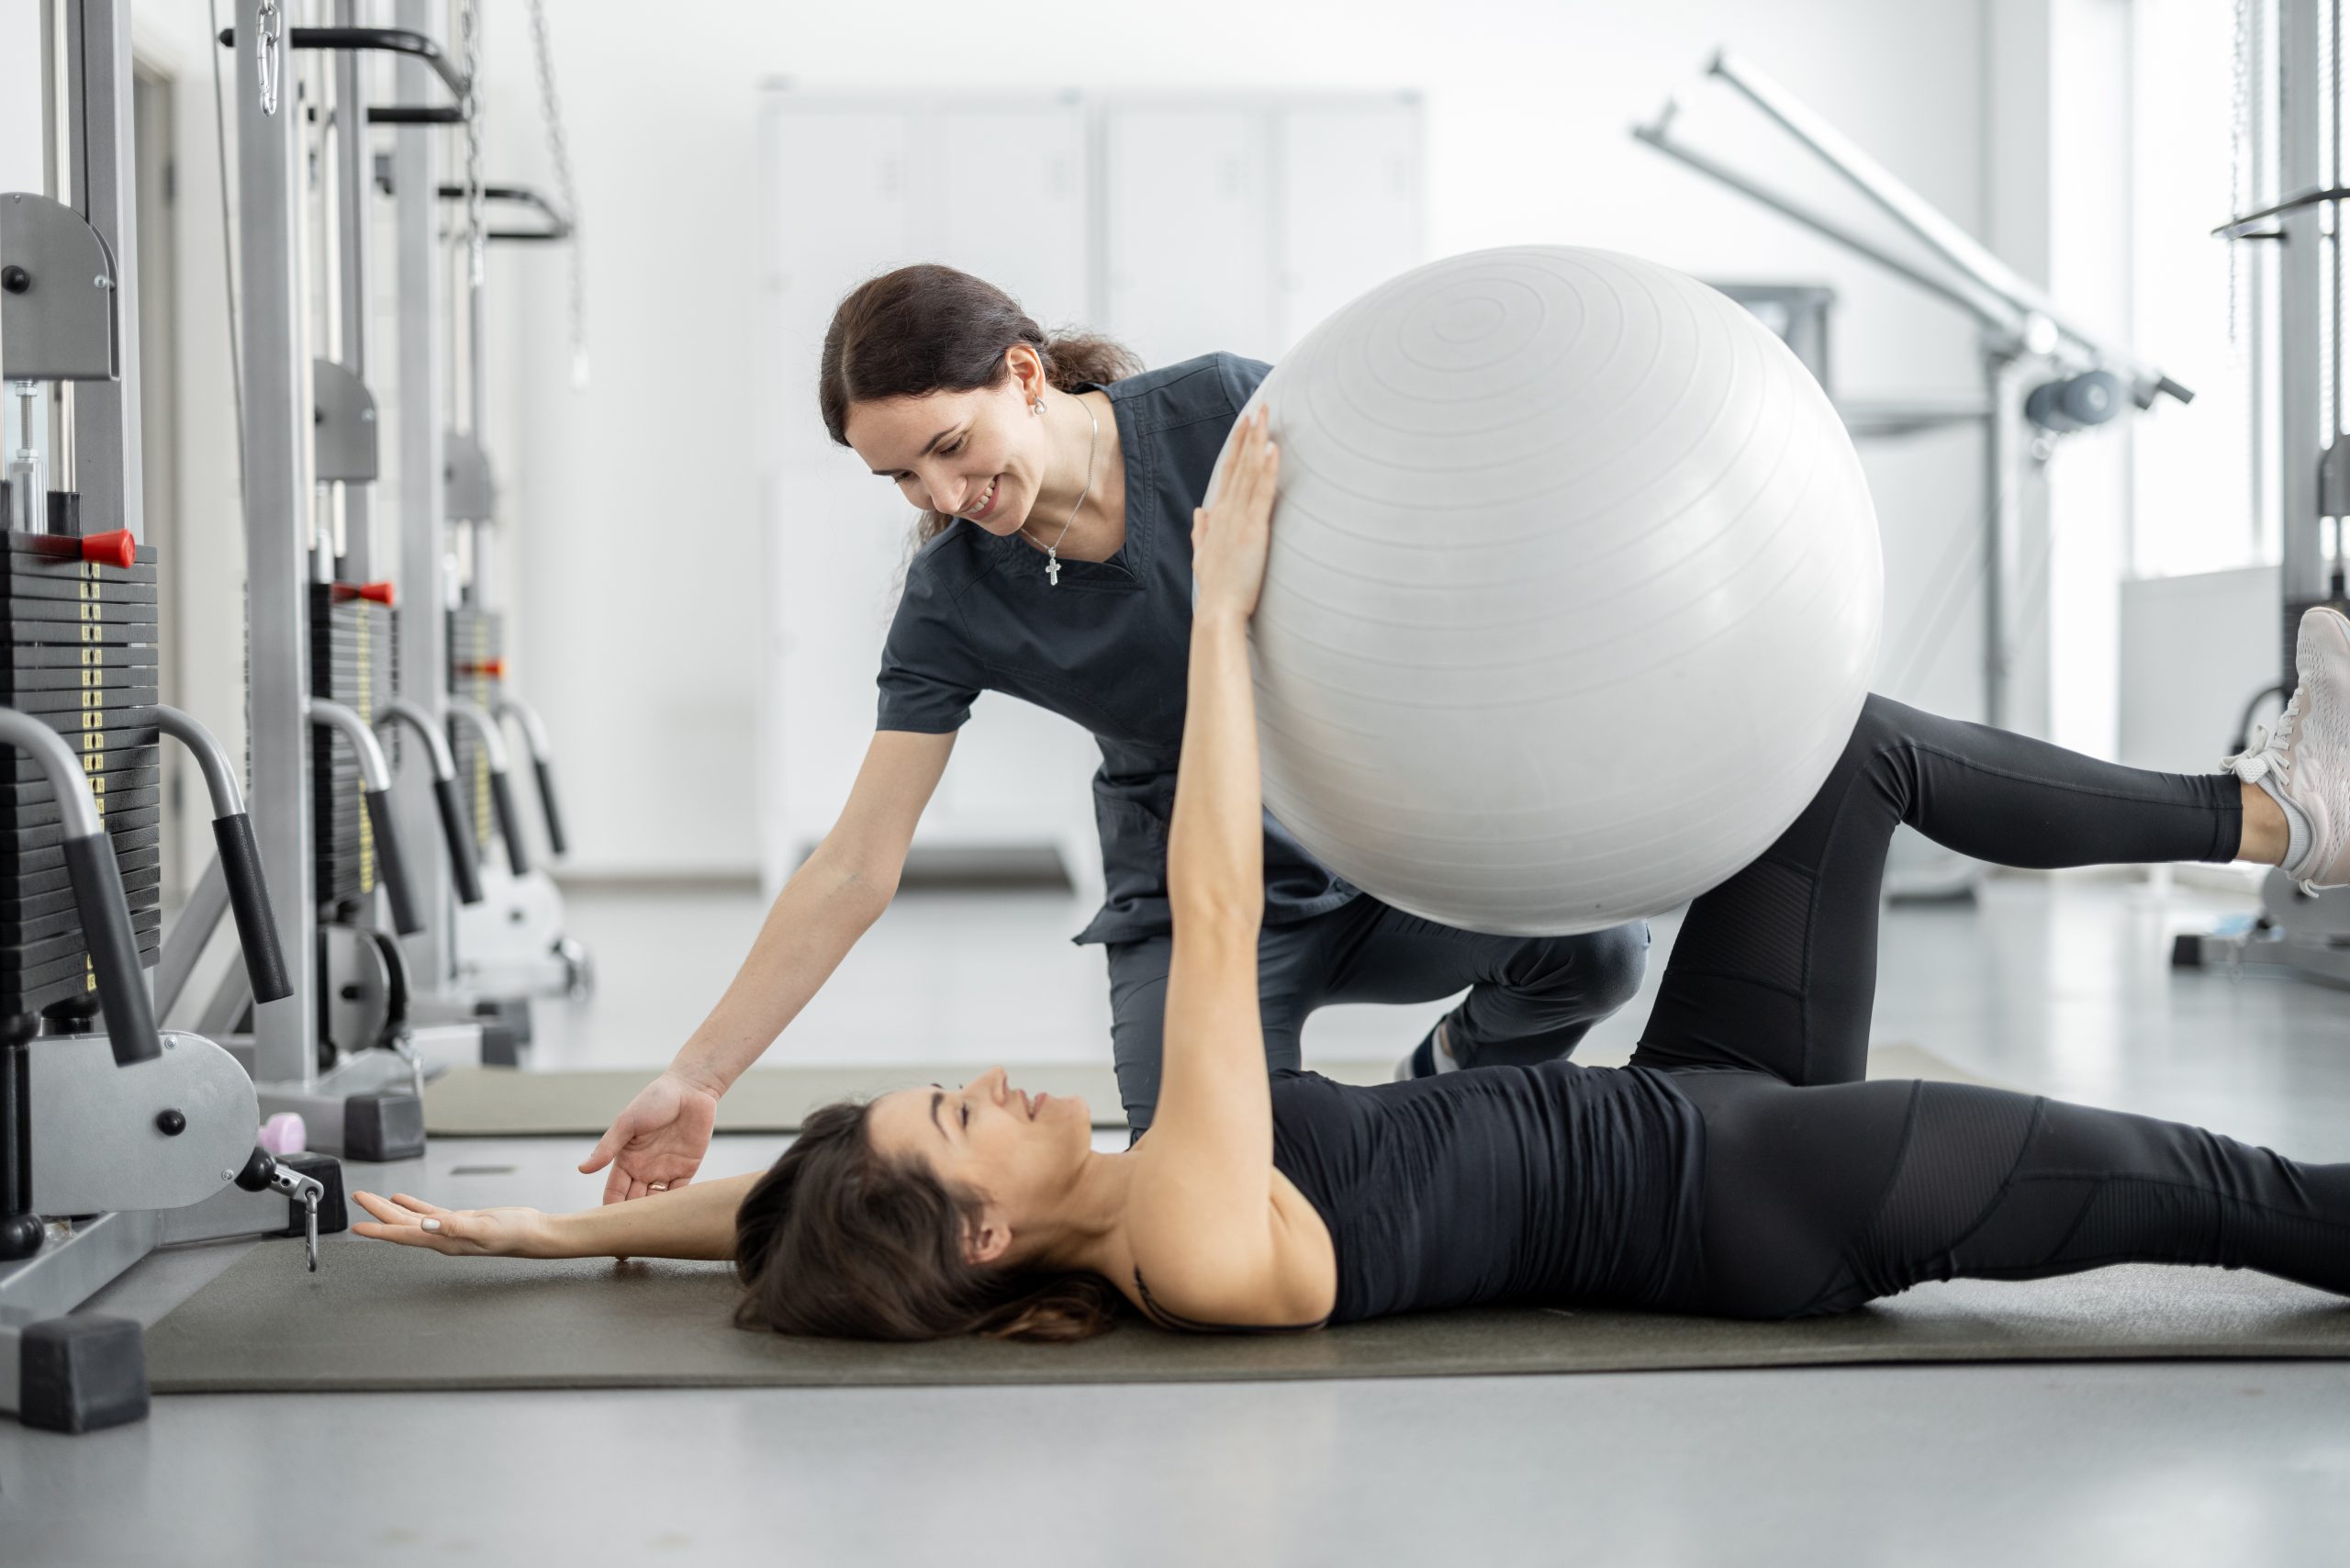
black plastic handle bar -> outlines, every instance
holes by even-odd
[[[462,108],[454,106],[370,106],[366,113],[367,123],[400,126],[463,125],[465,118]]]
[[[487,765],[497,830],[506,843],[510,870],[518,877],[527,874],[532,867],[520,830],[520,815],[514,804],[509,776],[509,756],[495,718],[477,705],[452,699],[445,707],[450,717],[473,728]]]
[[[548,227],[543,230],[517,230],[491,229],[485,230],[485,238],[491,241],[560,241],[571,238],[573,223],[540,193],[529,186],[486,185],[480,188],[485,202],[512,203],[531,207],[545,218]],[[467,187],[461,184],[442,184],[437,188],[441,199],[460,202],[465,198]]]
[[[532,867],[519,827],[520,815],[513,798],[509,773],[503,769],[493,769],[489,778],[493,804],[501,835],[507,846],[509,868],[517,878],[528,874]]]
[[[16,710],[0,708],[0,742],[31,755],[48,778],[56,796],[64,834],[63,855],[114,1059],[122,1068],[161,1058],[162,1048],[116,852],[80,763],[57,731]]]
[[[567,838],[557,802],[551,763],[543,758],[535,758],[533,766],[546,827],[549,834],[551,853],[558,857],[568,855]]]
[[[502,694],[495,700],[494,711],[499,718],[512,718],[520,727],[532,759],[552,854],[559,857],[568,853],[567,838],[554,790],[551,738],[543,722],[533,708],[511,694]]]
[[[352,747],[359,762],[364,802],[373,826],[379,879],[388,895],[396,932],[409,935],[422,929],[421,904],[408,876],[406,861],[390,809],[391,773],[378,741],[365,720],[347,705],[312,697],[305,704],[312,722],[341,733]]]
[[[379,879],[387,893],[395,931],[405,936],[423,930],[423,921],[397,828],[388,790],[364,790],[363,799],[374,830],[374,844]]]
[[[160,730],[183,743],[194,756],[203,775],[215,815],[214,832],[246,970],[256,1002],[273,1002],[293,994],[264,880],[256,840],[233,767],[214,735],[198,720],[176,708],[160,705],[151,709]]]
[[[2210,230],[2212,236],[2224,239],[2276,239],[2281,237],[2281,228],[2265,230],[2258,228],[2264,220],[2279,218],[2302,208],[2322,204],[2350,202],[2350,187],[2339,184],[2330,188],[2312,187],[2297,193],[2274,205],[2232,218],[2228,222]]]
[[[280,1001],[293,993],[268,897],[255,834],[249,813],[240,812],[232,815],[215,817],[213,830],[249,981],[256,1002]]]
[[[449,854],[452,872],[460,902],[477,905],[486,897],[480,877],[480,852],[475,841],[459,783],[453,777],[434,779],[433,788]]]
[[[378,725],[403,722],[420,738],[426,748],[433,780],[433,790],[458,899],[465,904],[479,904],[485,896],[479,875],[480,855],[471,829],[470,814],[466,812],[448,743],[429,714],[409,699],[397,698],[386,703],[377,717]]]
[[[297,27],[285,29],[285,43],[293,50],[375,50],[408,55],[427,63],[462,104],[469,93],[467,78],[455,68],[435,40],[426,35],[408,29],[334,27],[315,28]],[[235,46],[235,28],[222,28],[218,37],[218,44],[229,49]]]

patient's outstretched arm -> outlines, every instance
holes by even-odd
[[[762,1170],[725,1179],[695,1182],[678,1190],[565,1214],[548,1214],[528,1207],[452,1211],[401,1193],[388,1199],[371,1193],[353,1193],[353,1199],[373,1217],[352,1227],[357,1235],[458,1256],[586,1257],[648,1257],[725,1260],[734,1258],[736,1211]]]

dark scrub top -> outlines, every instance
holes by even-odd
[[[1047,583],[1045,554],[1018,536],[998,536],[959,518],[916,554],[882,654],[877,729],[943,734],[962,726],[979,690],[1002,691],[1067,717],[1094,734],[1103,758],[1092,784],[1107,902],[1075,942],[1113,944],[1169,932],[1165,861],[1186,707],[1192,593],[1192,521],[1237,415],[1270,367],[1263,363],[1217,353],[1098,387],[1113,403],[1125,463],[1125,541],[1107,562],[1062,561],[1058,586]],[[1322,914],[1355,898],[1358,890],[1319,865],[1268,813],[1264,820],[1265,924],[1277,926]]]

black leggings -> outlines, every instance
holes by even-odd
[[[1872,696],[1837,767],[1802,815],[1758,860],[1690,906],[1634,1064],[1671,1071],[1706,1124],[1699,1276],[1677,1306],[1733,1316],[1784,1317],[1843,1310],[1931,1278],[2033,1279],[2129,1261],[2243,1266],[2350,1295],[2350,1165],[2304,1165],[2192,1126],[1972,1086],[1903,1081],[1863,1082],[1873,996],[1881,872],[1896,823],[1978,859],[2027,868],[2234,858],[2242,828],[2241,788],[2232,777],[2154,774],[2096,761],[2026,737],[1941,718]]]

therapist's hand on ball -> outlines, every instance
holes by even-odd
[[[1227,615],[1245,620],[1254,613],[1260,594],[1270,546],[1270,521],[1276,491],[1280,452],[1269,436],[1269,409],[1261,406],[1253,416],[1245,417],[1236,431],[1219,492],[1212,505],[1195,510],[1192,535],[1195,620]]]
[[[672,1191],[687,1184],[696,1173],[710,1146],[718,1103],[718,1093],[673,1071],[665,1071],[640,1092],[621,1112],[578,1170],[588,1175],[611,1164],[602,1202],[610,1204],[645,1196],[657,1186]]]
[[[518,1205],[469,1210],[449,1210],[404,1193],[386,1198],[362,1190],[351,1195],[375,1221],[354,1223],[351,1228],[357,1235],[457,1256],[555,1257],[545,1212]]]

